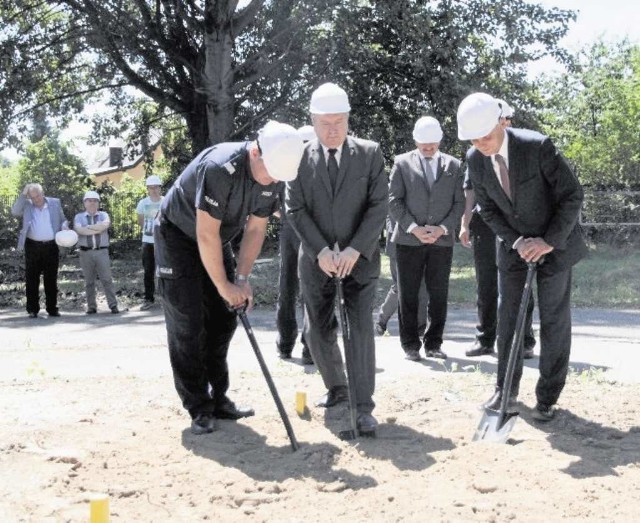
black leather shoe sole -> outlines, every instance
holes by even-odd
[[[537,421],[543,422],[547,422],[552,420],[555,416],[555,411],[553,407],[549,407],[539,404],[537,404],[532,413],[532,418]]]
[[[329,391],[318,400],[315,404],[318,407],[329,408],[344,402],[348,401],[348,392],[346,387],[336,386]]]
[[[416,350],[406,350],[405,353],[405,359],[412,361],[420,361],[421,357],[418,351]]]
[[[428,358],[443,359],[443,360],[447,359],[447,355],[445,353],[438,349],[433,349],[435,350],[426,350],[425,353],[426,357]]]
[[[534,352],[533,348],[529,349],[524,349],[523,354],[523,358],[526,359],[533,359],[534,357]]]
[[[191,427],[191,432],[196,435],[200,435],[210,433],[216,430],[217,426],[216,425],[215,420],[211,415],[207,414],[201,414],[192,420]]]
[[[256,412],[252,409],[247,407],[224,407],[226,408],[216,409],[213,414],[214,417],[220,419],[237,420],[242,418],[254,416]]]
[[[465,355],[468,357],[475,357],[485,355],[490,355],[494,354],[494,351],[492,347],[483,347],[481,346],[467,351],[466,350]]]

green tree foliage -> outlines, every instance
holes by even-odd
[[[36,143],[27,146],[24,157],[18,162],[18,186],[20,191],[28,183],[39,182],[43,187],[45,194],[61,199],[66,218],[71,220],[75,213],[82,210],[82,196],[87,189],[91,187],[91,181],[81,159],[72,154],[64,143],[60,142],[57,136],[53,134],[48,136]]]
[[[640,47],[624,41],[616,44],[597,43],[581,51],[577,57],[575,69],[548,79],[541,85],[546,98],[546,109],[542,115],[544,131],[554,138],[567,158],[575,164],[582,183],[597,188],[607,187],[640,189],[640,94]]]
[[[337,78],[348,87],[352,108],[352,127],[357,135],[382,142],[387,155],[391,156],[413,146],[411,134],[414,121],[422,115],[433,115],[442,123],[445,133],[443,148],[461,156],[467,145],[458,143],[455,116],[460,100],[472,92],[481,90],[506,99],[517,109],[520,123],[527,123],[527,113],[531,103],[531,94],[526,75],[526,64],[544,55],[552,55],[562,62],[568,58],[558,46],[558,41],[566,32],[568,23],[575,18],[571,11],[547,8],[523,1],[449,0],[438,2],[403,0],[393,2],[351,0],[342,2],[332,15],[333,27],[328,29],[332,44],[330,66],[324,75],[326,79]]]
[[[508,92],[520,115],[526,114],[527,88],[524,71],[526,62],[548,53],[563,58],[556,46],[573,16],[571,12],[546,8],[520,0],[444,0],[439,2],[363,0],[252,0],[241,3],[237,0],[61,0],[54,2],[17,0],[0,3],[0,20],[7,29],[0,36],[3,66],[0,77],[0,143],[18,136],[25,115],[46,106],[48,115],[65,118],[82,107],[90,95],[108,90],[110,111],[98,116],[103,132],[95,131],[96,139],[124,135],[124,129],[136,122],[142,136],[149,127],[171,128],[175,145],[186,145],[174,123],[181,125],[192,150],[175,149],[183,158],[212,143],[230,139],[245,139],[271,116],[297,124],[306,123],[309,92],[322,81],[333,80],[343,83],[353,99],[355,133],[382,141],[392,153],[408,144],[412,122],[422,113],[431,113],[444,121],[447,140],[455,140],[453,117],[460,98],[474,89],[484,89],[501,96]]]

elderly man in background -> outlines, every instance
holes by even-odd
[[[26,289],[26,309],[30,318],[37,318],[40,308],[39,295],[40,275],[43,279],[45,295],[45,307],[50,317],[59,317],[60,313],[57,306],[57,277],[59,265],[59,250],[55,240],[55,233],[68,228],[68,223],[64,215],[61,204],[60,199],[45,196],[42,186],[37,183],[27,183],[10,211],[16,217],[22,216],[23,223],[18,242],[18,251],[24,250],[25,254]]]
[[[533,131],[504,127],[500,121],[501,107],[496,99],[484,93],[475,93],[462,100],[457,113],[458,135],[461,140],[470,140],[473,146],[467,153],[467,167],[483,219],[498,237],[497,265],[500,296],[498,310],[498,368],[495,394],[484,404],[485,408],[498,408],[501,403],[507,365],[520,302],[526,278],[528,263],[537,263],[537,289],[540,320],[540,344],[539,377],[535,392],[537,401],[532,416],[537,421],[550,421],[555,415],[554,407],[566,382],[571,346],[571,284],[572,268],[587,252],[578,222],[579,214],[583,199],[583,191],[573,171],[548,137]],[[522,375],[523,361],[520,353],[512,383],[511,400],[517,398]]]
[[[108,306],[112,314],[120,314],[113,284],[109,253],[109,240],[108,229],[111,223],[108,213],[99,210],[100,195],[95,191],[88,191],[84,194],[83,201],[85,211],[74,215],[74,229],[79,237],[78,243],[80,263],[85,281],[85,288],[87,304],[86,314],[97,314],[96,287],[96,277],[101,281],[106,298]]]
[[[390,178],[389,199],[390,216],[397,222],[391,239],[396,245],[397,271],[399,295],[399,310],[400,342],[408,360],[420,361],[419,349],[424,346],[425,354],[429,358],[447,359],[446,354],[442,350],[443,334],[446,321],[449,281],[452,263],[455,229],[464,210],[464,197],[462,188],[463,176],[459,160],[439,150],[443,134],[439,122],[433,117],[426,116],[417,120],[414,127],[413,136],[416,148],[395,158]],[[426,285],[428,301],[427,310],[428,326],[426,331],[419,332],[419,291],[424,281]]]
[[[313,92],[310,104],[311,119],[317,138],[306,144],[297,179],[288,184],[286,202],[287,215],[301,240],[299,267],[303,300],[305,304],[305,337],[328,392],[316,403],[322,407],[330,407],[348,400],[347,383],[337,337],[338,322],[334,310],[337,277],[342,279],[346,308],[351,330],[351,346],[355,387],[358,431],[362,434],[375,435],[377,420],[373,417],[375,380],[375,344],[372,314],[380,266],[379,238],[387,213],[388,190],[382,153],[377,143],[347,136],[350,108],[347,93],[334,83],[324,83]]]
[[[477,313],[476,338],[473,344],[465,353],[467,357],[474,357],[494,354],[494,346],[497,334],[498,274],[496,263],[496,235],[481,217],[480,210],[477,204],[472,183],[467,172],[464,183],[465,201],[465,211],[462,218],[459,236],[462,246],[473,249],[477,294]],[[524,359],[530,359],[534,357],[534,347],[536,342],[532,324],[534,301],[532,294],[527,313],[526,324],[524,336]],[[515,111],[504,100],[496,99],[501,108],[500,124],[504,127],[511,127]]]

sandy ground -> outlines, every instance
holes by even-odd
[[[381,423],[377,439],[338,440],[337,433],[348,426],[348,415],[341,406],[325,411],[312,404],[325,391],[314,366],[301,366],[298,346],[291,361],[282,363],[275,355],[272,310],[257,310],[249,316],[301,447],[294,453],[242,326],[236,334],[231,351],[231,399],[254,406],[257,416],[238,422],[220,421],[218,431],[206,436],[194,436],[173,387],[166,349],[163,316],[158,310],[117,315],[99,314],[89,319],[78,311],[56,319],[27,320],[22,310],[0,310],[0,522],[36,522],[89,521],[89,500],[94,492],[108,493],[112,522],[266,521],[636,521],[640,519],[640,311],[576,311],[571,375],[554,421],[543,425],[532,420],[537,358],[528,362],[521,390],[520,415],[506,445],[470,441],[482,413],[477,406],[490,395],[495,377],[495,358],[469,359],[463,353],[473,337],[473,312],[468,309],[451,310],[444,350],[450,354],[446,364],[430,361],[415,363],[402,360],[395,322],[390,326],[391,334],[377,339],[378,370],[375,414]],[[308,394],[309,413],[297,416],[294,399],[297,391]]]

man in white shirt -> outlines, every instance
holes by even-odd
[[[155,175],[151,175],[146,180],[147,196],[139,201],[136,208],[136,212],[138,217],[138,223],[142,230],[142,261],[144,272],[144,303],[141,305],[140,310],[148,310],[154,305],[155,299],[155,266],[154,243],[153,228],[155,219],[158,214],[163,197],[161,191],[161,181],[159,177]]]

